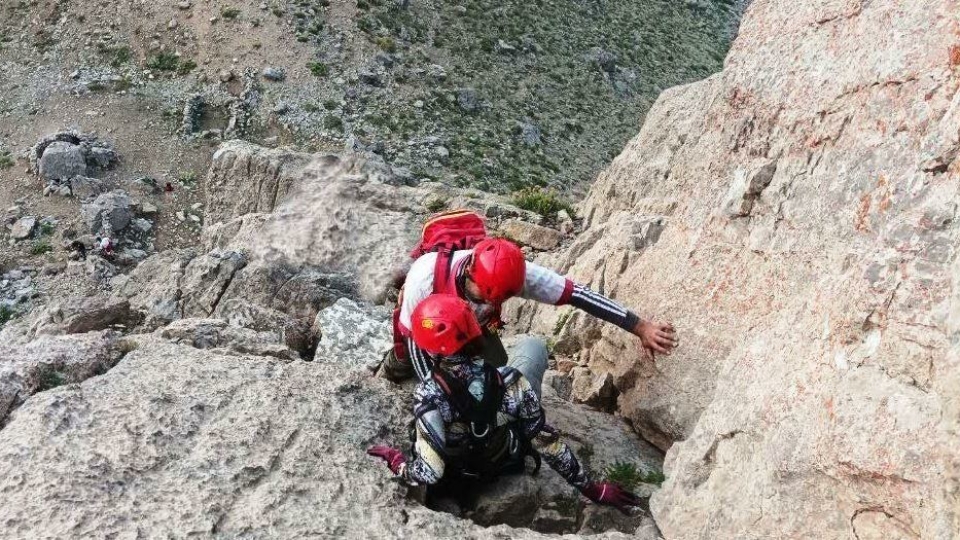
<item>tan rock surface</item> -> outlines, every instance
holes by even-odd
[[[591,370],[611,372],[620,391],[619,408],[643,434],[668,451],[665,486],[652,500],[653,513],[666,538],[953,538],[960,535],[960,456],[957,267],[958,133],[960,73],[960,5],[947,0],[914,3],[757,0],[748,11],[724,71],[708,80],[664,92],[638,135],[599,179],[581,209],[587,228],[565,253],[544,260],[651,317],[673,319],[680,332],[683,347],[672,357],[643,358],[634,340],[615,329],[572,317],[559,337],[585,347]],[[549,332],[558,316],[549,308],[512,308],[523,324]],[[662,222],[662,230],[653,235],[641,223]]]

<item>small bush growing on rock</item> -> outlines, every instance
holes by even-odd
[[[654,471],[645,472],[641,478],[641,483],[653,484],[659,486],[664,482],[666,478],[662,471]]]
[[[514,194],[511,202],[516,206],[523,209],[537,213],[544,216],[554,216],[561,210],[566,210],[570,215],[574,215],[574,211],[571,205],[566,201],[553,189],[541,188],[524,188]]]
[[[606,467],[603,474],[606,481],[618,484],[625,489],[630,490],[634,489],[642,480],[643,475],[639,468],[634,463],[618,461]]]
[[[643,472],[634,463],[618,461],[607,467],[604,471],[604,477],[606,481],[615,483],[628,490],[632,490],[642,483],[660,485],[666,479],[661,471],[653,471]]]
[[[112,46],[104,44],[99,44],[97,48],[98,53],[109,63],[109,65],[115,68],[127,63],[132,59],[132,54],[131,49],[127,46]]]
[[[169,52],[161,52],[150,59],[147,63],[146,67],[152,70],[165,71],[177,71],[180,65],[180,61],[178,56]]]
[[[193,171],[186,171],[179,174],[179,179],[180,183],[186,186],[192,186],[196,184],[198,179],[197,173]]]
[[[8,322],[14,318],[15,313],[12,309],[5,305],[0,306],[0,329]]]
[[[569,311],[568,311],[560,315],[554,327],[553,331],[553,335],[555,336],[559,335],[563,328],[566,324],[571,314]]]
[[[325,63],[319,62],[311,62],[306,64],[307,67],[314,76],[318,77],[322,77],[326,76],[329,72],[329,67]]]
[[[387,36],[381,36],[376,39],[376,43],[379,48],[384,51],[388,53],[394,53],[397,49],[397,45],[395,41],[391,38]]]
[[[332,99],[328,99],[323,102],[323,107],[328,110],[334,110],[338,108],[340,104],[340,102],[336,100]]]
[[[53,248],[48,241],[44,240],[37,240],[32,246],[30,252],[33,255],[42,255],[51,252]]]
[[[221,10],[221,15],[224,19],[231,20],[238,18],[241,12],[240,9],[233,7],[226,7]]]
[[[49,236],[53,234],[55,227],[52,223],[46,222],[42,222],[40,225],[40,232],[41,236]]]
[[[53,366],[43,365],[38,376],[38,391],[46,391],[60,386],[66,383],[66,381],[62,374],[56,370]]]
[[[14,166],[15,162],[12,155],[9,151],[0,151],[0,169],[6,169]]]
[[[329,115],[325,117],[323,122],[324,128],[334,130],[342,130],[343,126],[343,122],[341,118],[337,116],[333,115]]]
[[[426,203],[426,208],[429,212],[434,213],[438,212],[446,208],[449,201],[446,199],[441,197],[437,197],[432,199]]]
[[[194,70],[197,66],[196,62],[190,59],[180,63],[176,71],[181,75],[185,75]]]

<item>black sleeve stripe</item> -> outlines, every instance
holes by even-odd
[[[624,307],[609,299],[591,290],[581,286],[575,286],[573,296],[578,296],[591,301],[605,305],[611,310],[625,317],[627,311]]]

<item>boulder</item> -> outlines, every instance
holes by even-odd
[[[317,316],[314,326],[316,332],[321,336],[315,357],[315,361],[330,361],[339,362],[358,367],[374,364],[380,361],[384,353],[392,348],[393,344],[390,311],[382,307],[373,308],[362,306],[347,298],[341,298],[331,306],[320,311]]]
[[[36,395],[25,403],[0,432],[0,520],[11,537],[84,536],[125,537],[148,529],[153,535],[221,537],[256,536],[371,538],[545,538],[538,533],[501,526],[486,529],[447,514],[433,512],[406,498],[406,491],[381,462],[366,455],[362,448],[384,440],[403,441],[408,412],[390,384],[330,362],[282,362],[274,359],[229,355],[171,343],[155,337],[142,337],[137,348],[104,376]]]
[[[115,332],[104,331],[66,336],[42,336],[24,344],[0,343],[0,425],[4,424],[11,412],[25,402],[29,396],[63,385],[77,383],[95,375],[104,373],[114,366],[124,354],[124,349]]]
[[[572,387],[570,396],[575,403],[582,403],[603,410],[609,410],[615,407],[618,393],[612,373],[604,372],[594,375],[588,367],[576,367],[571,370]]]
[[[67,142],[56,141],[46,147],[39,159],[39,174],[46,180],[54,180],[67,179],[77,176],[83,176],[87,174],[87,165],[82,148],[78,145]]]
[[[160,337],[176,343],[181,343],[200,349],[211,349],[224,354],[236,354],[275,358],[286,361],[300,360],[299,354],[282,343],[282,337],[272,332],[261,332],[231,325],[221,319],[206,319],[189,318],[178,320],[158,331]]]
[[[500,233],[522,245],[529,246],[535,249],[542,250],[549,250],[557,247],[562,239],[562,233],[556,230],[517,219],[507,219],[500,227]]]
[[[618,409],[644,436],[668,451],[663,488],[650,499],[653,516],[667,538],[950,538],[960,529],[960,372],[957,259],[958,117],[956,34],[934,22],[956,14],[953,2],[847,4],[823,0],[801,3],[774,0],[751,3],[722,72],[699,82],[666,90],[646,116],[643,128],[598,179],[579,209],[586,230],[560,255],[539,260],[639,311],[644,317],[675,321],[682,347],[668,358],[647,356],[632,337],[609,325],[591,326],[584,319],[569,323],[563,332],[576,333],[593,373],[609,372],[620,391]],[[508,309],[520,320],[517,331],[548,331],[554,308],[526,305]]]
[[[101,194],[93,201],[83,204],[81,211],[83,217],[91,233],[96,234],[105,234],[111,236],[115,235],[126,227],[134,216],[131,199],[124,190],[117,190]]]
[[[23,240],[28,238],[32,235],[37,223],[37,218],[30,216],[19,218],[15,223],[14,223],[10,231],[10,237],[15,240]]]
[[[75,176],[70,178],[69,185],[71,195],[83,200],[95,197],[105,192],[107,188],[102,181],[97,179],[80,176]]]
[[[129,301],[102,296],[68,298],[52,304],[46,308],[33,325],[33,331],[39,334],[73,334],[104,330],[118,325],[128,328],[135,327],[139,322],[139,314],[131,311]]]
[[[344,156],[303,154],[267,149],[239,141],[223,143],[215,154],[206,185],[206,224],[204,228],[204,243],[210,248],[243,249],[251,263],[240,277],[271,272],[279,264],[296,274],[301,271],[339,281],[336,287],[349,286],[353,296],[377,302],[385,299],[392,286],[391,271],[406,259],[419,234],[420,222],[416,212],[423,210],[417,201],[426,201],[429,191],[385,183],[390,170],[355,154]],[[319,207],[330,211],[317,212]]]

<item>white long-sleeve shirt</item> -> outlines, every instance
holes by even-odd
[[[553,305],[572,305],[592,315],[629,331],[633,329],[639,319],[634,313],[610,299],[574,282],[554,271],[527,261],[524,287],[519,297]],[[434,292],[434,273],[438,253],[427,253],[416,260],[407,274],[399,314],[399,330],[407,339],[408,351],[419,379],[423,380],[429,373],[431,363],[427,354],[418,348],[410,337],[412,325],[412,314],[417,305]],[[459,283],[473,250],[459,250],[452,255],[452,274]],[[496,312],[496,307],[489,304],[472,302],[465,298],[471,306],[481,325],[485,326]],[[458,289],[458,295],[464,299],[464,293]]]

